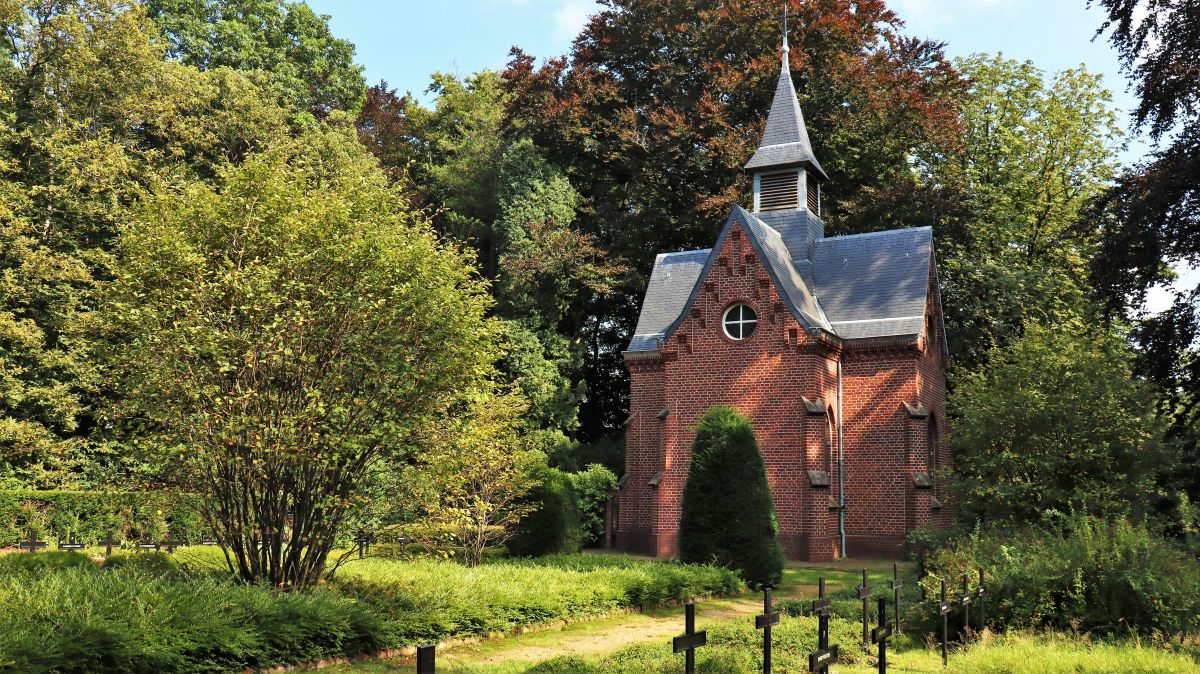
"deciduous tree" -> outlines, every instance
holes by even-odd
[[[170,464],[183,485],[205,495],[205,514],[225,547],[230,567],[245,579],[285,587],[310,586],[337,566],[326,561],[357,505],[372,498],[372,472],[409,457],[413,444],[442,414],[491,375],[498,353],[495,322],[485,316],[491,302],[466,253],[439,240],[356,140],[348,124],[322,126],[223,168],[215,185],[197,181],[153,191],[121,233],[118,264],[107,287],[101,320],[114,385],[126,396],[122,419]]]

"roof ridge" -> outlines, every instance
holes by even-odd
[[[910,227],[852,234],[848,234],[835,236],[827,236],[817,240],[818,243],[822,242],[835,241],[851,238],[863,238],[881,235],[926,230],[932,231],[932,226],[926,225],[922,226]]]

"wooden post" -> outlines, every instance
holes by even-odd
[[[107,535],[107,538],[100,542],[105,545],[105,557],[106,559],[111,556],[113,546],[118,543],[113,537],[113,532],[110,530]]]
[[[985,601],[984,596],[985,592],[984,577],[984,572],[981,567],[978,569],[979,579],[979,583],[976,592],[979,605],[979,629],[982,631],[985,625]]]
[[[417,647],[417,674],[435,674],[435,645],[423,645]]]

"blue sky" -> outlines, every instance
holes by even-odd
[[[357,61],[363,65],[369,83],[387,80],[392,88],[422,94],[433,71],[445,71],[463,75],[485,68],[501,68],[506,63],[509,49],[515,44],[542,60],[565,53],[589,14],[599,9],[598,3],[587,0],[307,0],[316,11],[330,15],[334,34],[352,41],[357,47]],[[1104,37],[1092,40],[1103,21],[1101,10],[1087,7],[1087,0],[892,0],[890,4],[906,23],[909,34],[943,41],[950,57],[979,52],[1000,52],[1011,59],[1028,60],[1047,72],[1084,65],[1091,71],[1101,73],[1128,127],[1128,113],[1136,102],[1119,70],[1116,54]],[[1122,160],[1133,163],[1148,150],[1144,139],[1132,138]],[[1166,296],[1158,292],[1148,304],[1153,311],[1165,305]],[[1200,282],[1200,272],[1188,272],[1189,288]]]

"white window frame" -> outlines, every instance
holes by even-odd
[[[740,302],[731,305],[724,311],[721,323],[722,329],[725,335],[729,338],[736,341],[741,341],[747,339],[753,334],[756,329],[758,320],[757,313],[752,306],[744,302]],[[739,313],[737,320],[730,321],[730,313],[743,307],[747,309],[755,316],[751,319],[746,319],[744,313]],[[741,326],[739,331],[742,336],[738,337],[731,334],[729,330],[729,325],[731,322]],[[747,324],[751,326],[749,334],[745,333]]]

